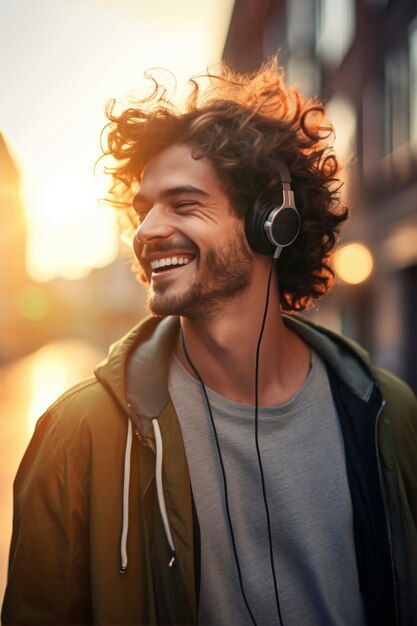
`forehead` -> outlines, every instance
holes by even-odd
[[[166,189],[192,186],[200,189],[210,194],[223,193],[222,185],[211,163],[207,158],[195,159],[192,155],[192,150],[189,146],[176,144],[167,148],[151,159],[146,166],[140,185],[141,194],[151,196]]]

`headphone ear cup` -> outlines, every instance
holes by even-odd
[[[300,216],[295,206],[283,206],[270,212],[264,225],[264,227],[268,240],[274,245],[281,248],[287,247],[292,244],[298,236],[300,229]]]
[[[282,203],[272,208],[257,209],[249,210],[245,217],[245,231],[248,242],[254,251],[266,255],[273,255],[277,260],[282,249],[293,243],[299,234],[301,222],[300,215],[296,207],[291,177],[288,168],[284,161],[279,160],[277,164],[282,186]],[[259,197],[258,202],[262,204]]]
[[[265,224],[270,214],[270,210],[260,210],[254,209],[248,211],[245,218],[245,231],[248,242],[252,249],[256,252],[265,255],[269,255],[273,254],[275,247],[268,239],[265,228]]]

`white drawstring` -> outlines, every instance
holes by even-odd
[[[125,450],[124,467],[123,499],[122,516],[122,529],[120,547],[121,564],[120,573],[124,574],[127,568],[128,561],[127,548],[127,543],[129,519],[129,493],[132,443],[132,423],[128,419],[128,430]],[[168,520],[164,495],[163,492],[162,473],[163,457],[163,447],[161,433],[157,419],[153,419],[152,424],[155,438],[156,450],[156,484],[158,501],[164,528],[168,543],[173,553],[172,557],[168,565],[171,567],[175,564],[175,548]]]
[[[161,433],[157,419],[152,419],[152,425],[155,438],[156,450],[156,484],[158,501],[165,532],[169,546],[174,554],[169,563],[169,567],[172,567],[175,561],[175,548],[168,519],[163,489],[162,476],[163,454],[163,447]]]
[[[122,522],[122,527],[120,551],[121,555],[121,566],[120,573],[124,574],[126,570],[128,561],[127,550],[127,542],[129,518],[129,495],[130,475],[131,459],[132,437],[132,424],[130,418],[128,421],[128,429],[125,452],[124,467],[123,499]]]

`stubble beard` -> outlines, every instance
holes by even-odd
[[[157,283],[155,287],[149,288],[147,305],[150,312],[156,316],[178,315],[194,319],[208,319],[221,311],[225,303],[238,296],[248,288],[251,279],[253,266],[253,258],[242,235],[237,234],[235,239],[222,249],[209,248],[203,258],[199,257],[195,260],[197,276],[195,282],[181,292],[175,291],[175,286],[165,285]]]

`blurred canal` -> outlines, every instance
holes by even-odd
[[[0,600],[3,598],[7,575],[7,565],[12,523],[12,491],[13,481],[20,461],[34,429],[36,421],[47,407],[67,388],[91,375],[94,367],[105,355],[96,348],[76,340],[64,340],[48,344],[26,357],[0,368],[0,440],[1,444],[0,473]]]

